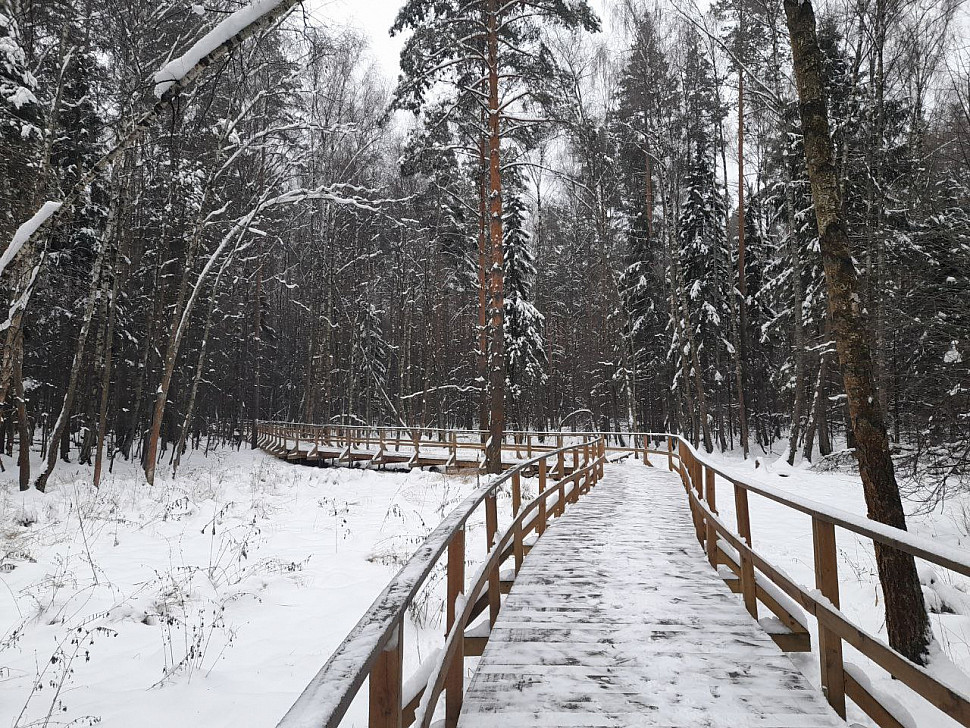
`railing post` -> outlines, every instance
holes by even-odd
[[[689,491],[689,480],[686,460],[688,451],[683,441],[678,441],[678,449],[679,459],[678,470],[681,476],[682,482],[685,488]]]
[[[493,627],[496,622],[501,604],[500,581],[500,573],[501,563],[497,562],[488,579],[488,596],[490,623]],[[487,553],[491,552],[495,545],[495,538],[498,528],[496,495],[490,494],[485,498]]]
[[[819,648],[819,656],[822,688],[832,708],[844,719],[846,715],[845,690],[845,675],[844,671],[841,638],[820,620],[818,624]],[[833,524],[821,520],[817,517],[813,517],[813,539],[816,580],[816,587],[832,604],[836,609],[840,608],[837,555],[835,528]]]
[[[601,460],[598,466],[599,474],[599,478],[603,478],[605,474],[605,469],[606,447],[605,440],[600,440],[600,456]]]
[[[716,500],[715,473],[713,469],[705,466],[705,498],[709,509],[713,514],[717,514]],[[706,531],[707,549],[708,560],[715,569],[717,568],[717,532],[713,519],[708,518]]]
[[[532,434],[530,431],[526,436],[527,446],[527,459],[532,459],[533,455],[533,451]]]
[[[667,446],[668,468],[670,472],[673,472],[673,437],[667,437]]]
[[[556,477],[560,480],[564,477],[565,463],[565,456],[564,452],[560,451],[557,456],[557,470],[558,476]],[[563,446],[563,437],[561,433],[557,435],[557,449],[561,449]]]
[[[403,644],[403,623],[398,623],[388,644],[378,657],[369,677],[369,728],[402,728],[402,666]]]
[[[516,575],[520,571],[524,557],[523,534],[522,524],[518,524],[514,526],[513,537],[513,545],[515,568]],[[512,486],[512,502],[513,520],[517,515],[521,507],[521,481],[519,471],[513,471],[511,480]]]
[[[448,547],[447,572],[447,601],[446,634],[450,633],[455,625],[458,597],[464,593],[465,565],[465,529],[460,527],[455,533]],[[464,684],[464,638],[458,637],[457,646],[452,663],[448,667],[445,683],[446,698],[445,721],[446,728],[456,728],[463,699]]]
[[[700,461],[692,454],[690,459],[691,463],[691,481],[698,500],[703,500],[703,469]],[[698,524],[698,540],[702,545],[706,545],[706,519],[699,508],[697,512]]]
[[[538,510],[538,521],[537,532],[540,536],[545,532],[547,521],[547,515],[546,498],[542,497],[539,501]],[[538,473],[538,485],[539,493],[542,494],[546,490],[547,474],[547,462],[544,456],[538,463],[539,468]]]
[[[744,603],[748,611],[754,619],[758,619],[757,594],[756,580],[753,562],[749,554],[742,551],[740,555],[741,585]],[[736,519],[738,532],[750,549],[752,542],[747,491],[735,483],[734,488]]]
[[[703,545],[705,536],[703,519],[694,500],[694,493],[700,494],[700,489],[694,484],[698,471],[693,454],[682,441],[680,447],[680,456],[682,479],[687,492],[697,540]]]

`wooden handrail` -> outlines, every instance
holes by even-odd
[[[336,728],[368,677],[370,681],[370,727],[410,725],[403,717],[401,661],[406,611],[445,552],[449,551],[448,564],[464,569],[464,561],[456,551],[464,552],[465,524],[483,503],[490,510],[501,487],[537,466],[540,477],[540,493],[515,514],[511,525],[497,540],[491,536],[487,558],[474,582],[464,594],[464,604],[460,610],[450,606],[452,617],[445,645],[425,690],[431,689],[431,699],[421,703],[435,705],[449,675],[455,676],[452,666],[468,623],[474,616],[479,596],[490,582],[496,584],[501,563],[522,548],[522,540],[533,530],[539,530],[539,521],[534,517],[527,528],[524,521],[555,493],[560,513],[565,505],[564,488],[566,483],[572,484],[568,496],[577,495],[600,477],[605,456],[605,443],[602,439],[568,446],[539,455],[513,468],[471,494],[437,526],[386,587],[335,651],[279,723],[282,728]],[[566,452],[578,452],[591,444],[598,456],[559,481],[558,489],[544,488],[545,461]],[[460,694],[449,696],[450,716],[456,720],[461,701]],[[422,712],[418,709],[414,719],[428,726],[433,711]],[[267,428],[267,435],[279,437],[282,431],[276,422]],[[452,577],[449,593],[461,593]]]

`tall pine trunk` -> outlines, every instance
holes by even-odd
[[[817,222],[828,296],[828,305],[833,324],[869,518],[905,530],[905,517],[891,459],[881,403],[876,390],[866,317],[862,309],[858,276],[853,263],[836,170],[823,83],[823,55],[818,43],[813,6],[810,0],[783,0],[789,30],[804,139],[804,146]],[[886,607],[887,630],[891,646],[919,665],[925,663],[931,632],[914,558],[910,555],[875,543],[875,554]]]
[[[743,71],[739,66],[738,73],[739,89],[738,116],[738,286],[735,350],[735,356],[738,403],[739,435],[743,456],[746,460],[749,454],[749,432],[745,391],[746,323],[745,236],[744,164],[744,92]],[[743,27],[743,14],[740,21]],[[730,300],[734,300],[733,291]]]
[[[504,311],[504,271],[501,170],[500,165],[500,106],[499,99],[498,22],[499,0],[488,0],[486,42],[487,47],[488,89],[489,215],[489,329],[488,383],[489,387],[489,437],[486,447],[486,471],[492,473],[501,472],[505,414]]]

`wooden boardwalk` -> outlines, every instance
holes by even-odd
[[[711,567],[697,543],[679,477],[664,470],[628,464],[609,467],[606,478],[551,526],[530,552],[501,611],[465,697],[458,728],[541,726],[658,726],[692,728],[787,728],[846,727],[822,696],[752,618]]]

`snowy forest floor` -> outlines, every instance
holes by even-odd
[[[159,477],[153,489],[145,485],[135,464],[119,462],[97,492],[90,487],[90,468],[62,463],[45,494],[17,492],[15,469],[8,468],[0,483],[0,726],[56,725],[157,726],[185,723],[214,726],[274,725],[401,564],[444,515],[477,485],[475,476],[312,468],[284,463],[257,451],[191,453],[176,478]],[[939,646],[933,669],[970,668],[970,583],[955,576],[922,569]],[[753,496],[751,500],[754,544],[799,582],[813,584],[811,524],[809,518]],[[758,470],[730,455],[721,457],[725,465],[748,477],[857,513],[866,512],[857,475],[814,472],[772,462]],[[880,593],[870,544],[839,532],[843,610],[865,628],[884,635]],[[406,676],[440,643],[443,568],[412,611],[406,638]],[[912,530],[964,549],[970,542],[970,499],[964,496],[910,520]],[[876,685],[899,699],[922,727],[947,725],[903,688],[872,671]],[[484,524],[471,523],[469,560],[480,561],[484,553]],[[808,655],[794,657],[812,680],[817,682],[817,665]],[[348,725],[364,725],[365,705],[358,700]],[[732,524],[731,498],[721,496],[721,511]],[[510,509],[507,497],[498,510],[505,521]],[[847,661],[863,662],[847,648]]]

